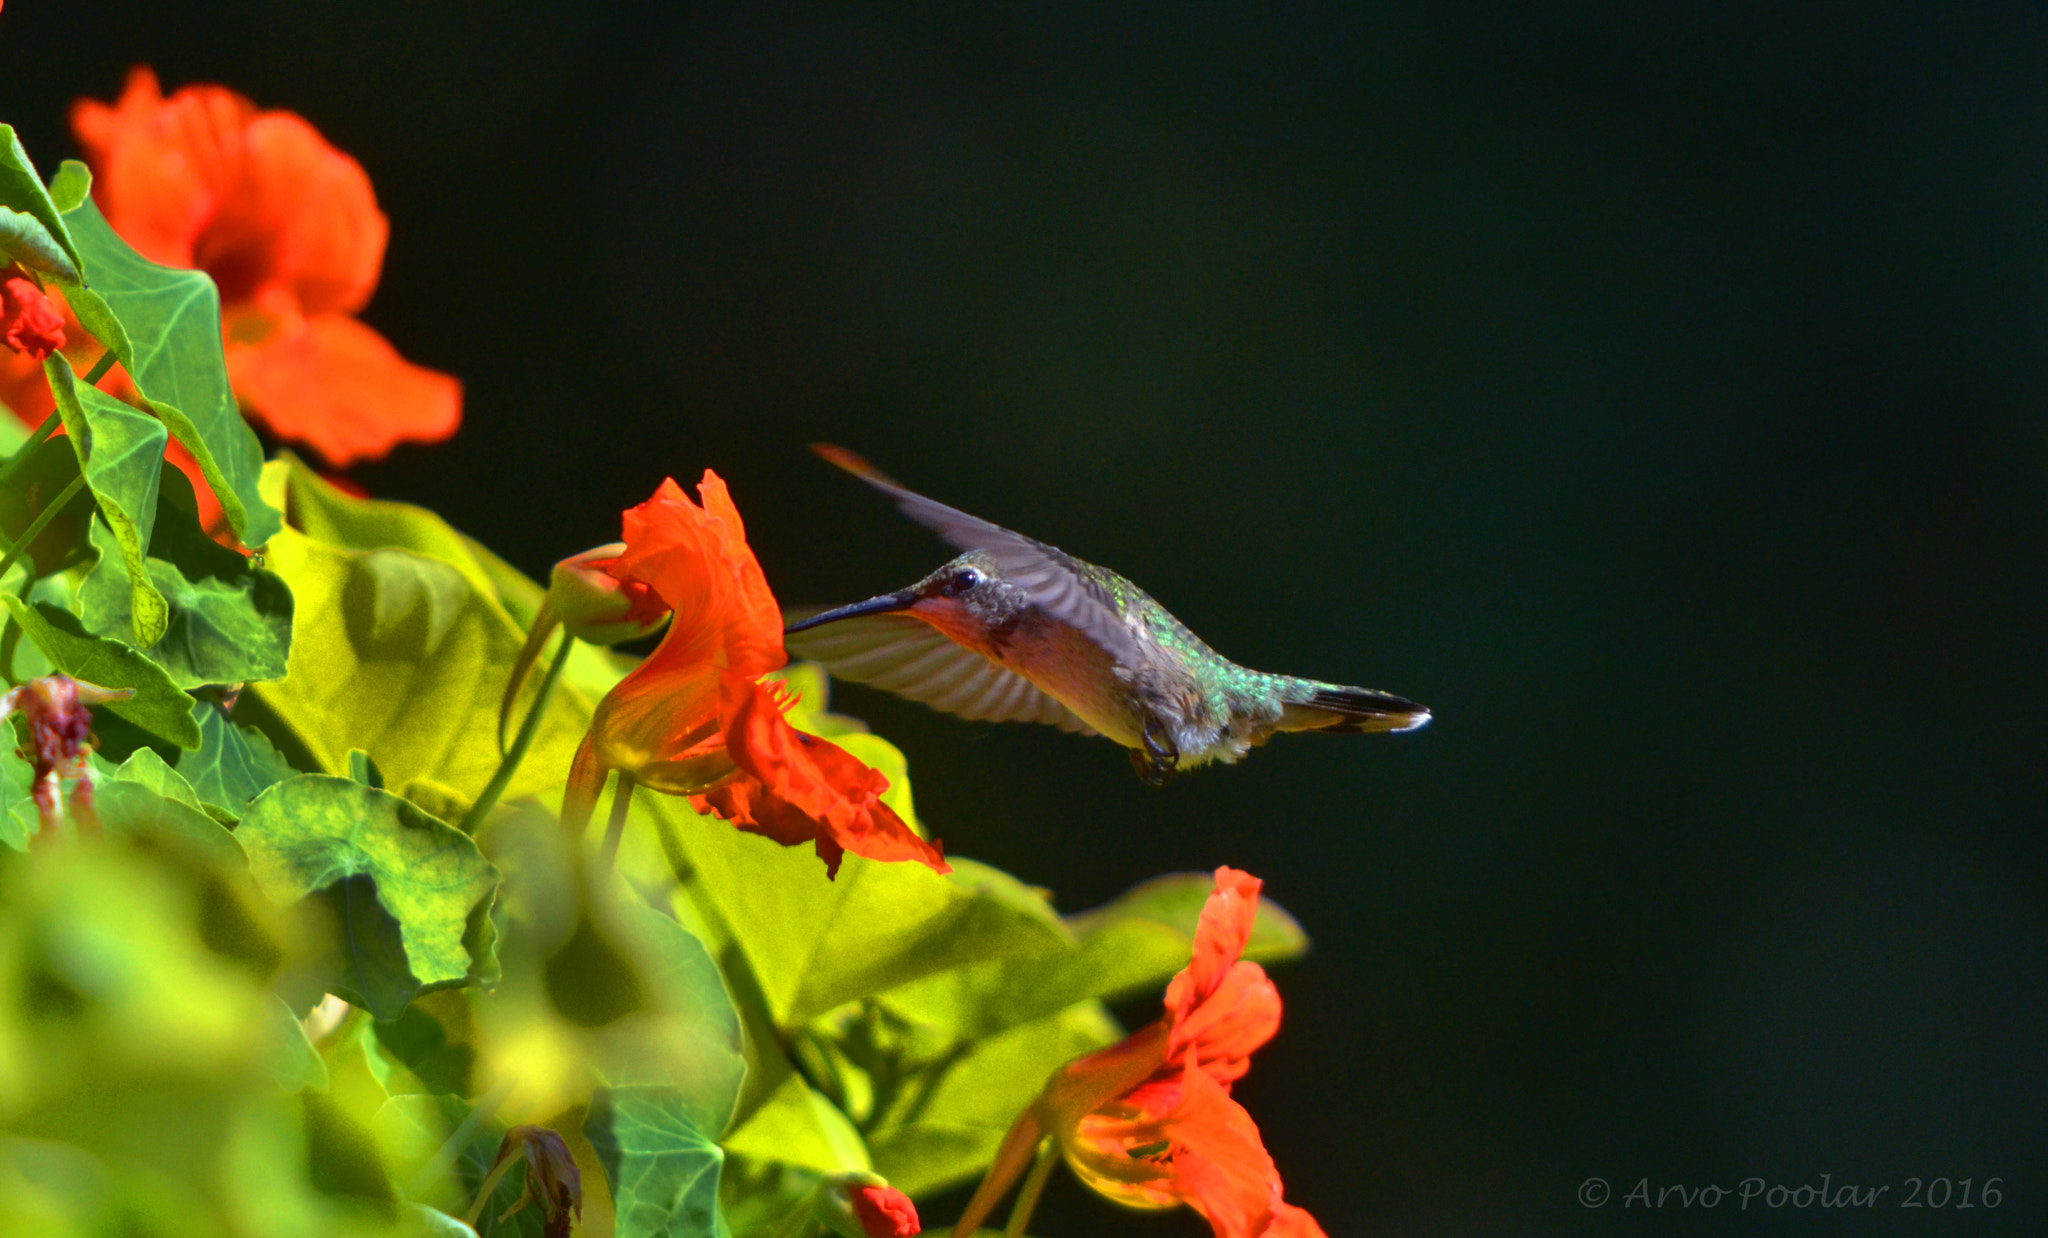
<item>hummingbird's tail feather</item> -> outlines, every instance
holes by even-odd
[[[1307,684],[1308,691],[1299,699],[1289,701],[1284,707],[1280,729],[1287,731],[1311,730],[1332,733],[1402,732],[1418,728],[1431,721],[1431,713],[1426,707],[1402,697],[1375,690],[1324,684]]]

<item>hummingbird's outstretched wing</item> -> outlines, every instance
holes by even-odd
[[[1040,722],[1088,735],[1095,732],[1064,705],[1021,676],[950,640],[930,625],[904,614],[883,613],[840,620],[784,637],[787,649],[795,656],[819,662],[836,678],[868,684],[971,720]],[[792,622],[804,616],[794,610],[786,616]]]
[[[1126,624],[1119,602],[1079,561],[1057,549],[945,505],[906,488],[850,450],[828,444],[811,445],[818,455],[892,498],[902,512],[960,550],[989,553],[1009,583],[1028,591],[1034,603],[1050,617],[1084,632],[1123,665],[1133,665],[1138,659],[1137,641]]]

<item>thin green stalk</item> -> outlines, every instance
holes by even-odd
[[[13,673],[18,646],[22,631],[20,625],[12,621],[11,613],[0,613],[0,624],[4,624],[4,634],[0,634],[0,678],[11,686],[17,683]]]
[[[407,1185],[406,1195],[416,1197],[429,1191],[436,1180],[450,1169],[475,1135],[495,1114],[510,1096],[515,1085],[510,1076],[500,1079],[477,1103],[470,1113]],[[490,1189],[496,1185],[494,1178],[486,1183],[478,1203],[489,1197]]]
[[[634,786],[634,779],[628,771],[622,769],[618,773],[611,813],[601,851],[601,872],[609,872],[614,868],[616,855],[620,844]]]
[[[82,472],[52,501],[28,527],[0,562],[0,578],[4,578],[6,573],[54,518],[85,485],[85,478]]]
[[[54,410],[38,427],[0,470],[0,483],[10,478],[14,472],[40,444],[47,440],[61,422],[60,416]]]
[[[464,833],[474,835],[497,802],[522,762],[538,731],[552,692],[565,667],[576,639],[565,633],[560,649],[546,671],[537,691],[537,695],[512,744],[503,757],[497,771],[458,826]]]
[[[84,383],[88,385],[94,385],[112,369],[117,360],[115,355],[110,348],[103,353],[83,379]]]
[[[1021,1238],[1058,1158],[1058,1140],[1050,1137],[1042,1142],[1032,1169],[1020,1189],[1004,1232],[1004,1238]]]

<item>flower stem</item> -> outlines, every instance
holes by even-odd
[[[94,385],[110,371],[118,359],[110,348],[101,355],[92,368],[84,377],[83,381],[88,385]]]
[[[53,411],[37,428],[0,470],[0,482],[5,482],[38,446],[49,438],[61,421],[59,414]]]
[[[47,505],[0,561],[0,578],[4,578],[6,573],[54,518],[85,485],[85,478],[82,472],[51,502]]]
[[[618,773],[611,812],[601,852],[601,871],[608,872],[614,867],[616,856],[621,840],[634,785],[633,777],[628,771],[621,769]]]
[[[509,1098],[514,1086],[512,1078],[508,1076],[499,1080],[476,1104],[470,1113],[407,1185],[406,1195],[416,1197],[431,1189],[434,1181],[451,1168],[475,1134],[488,1122]],[[479,1195],[479,1203],[488,1198],[499,1174],[486,1181]]]
[[[536,697],[511,746],[505,753],[495,774],[460,823],[459,828],[466,834],[474,835],[497,802],[519,767],[538,731],[553,689],[561,675],[574,645],[574,638],[565,634],[560,648],[541,680]]]
[[[1020,1189],[1004,1232],[1004,1238],[1021,1238],[1058,1158],[1058,1140],[1048,1137],[1041,1144],[1033,1167]]]

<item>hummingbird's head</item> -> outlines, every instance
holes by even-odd
[[[785,629],[790,634],[839,620],[886,612],[906,612],[928,623],[961,644],[977,649],[988,644],[991,635],[1010,626],[1028,603],[1026,591],[1007,582],[993,556],[983,551],[967,551],[907,588],[811,616]]]

